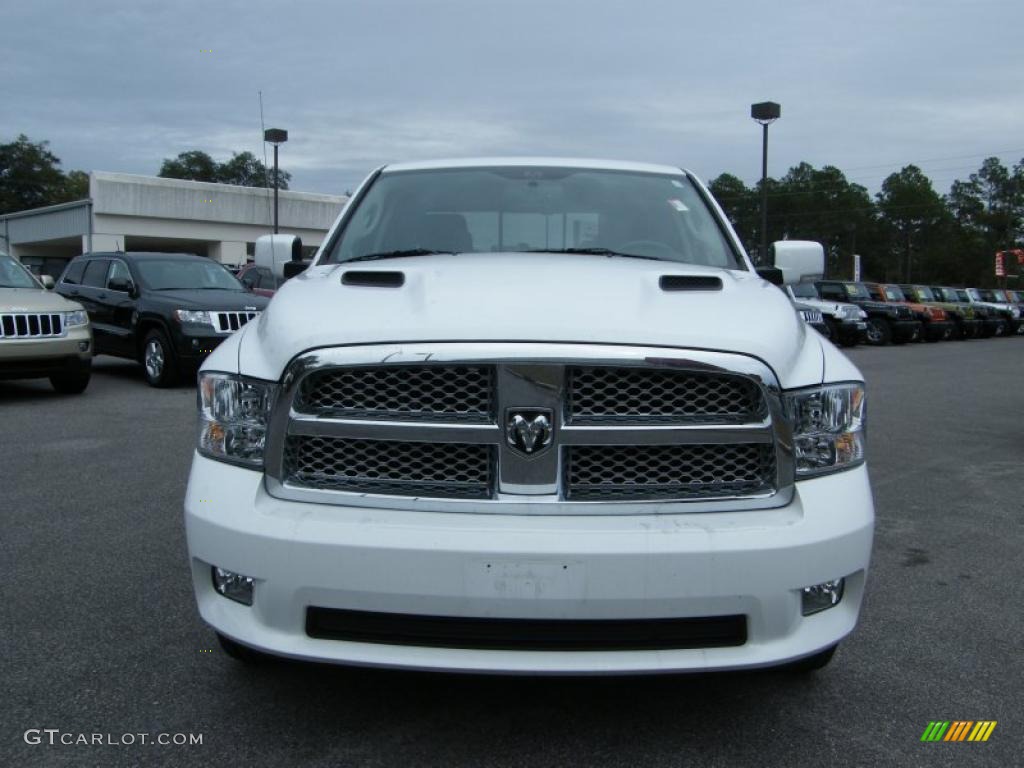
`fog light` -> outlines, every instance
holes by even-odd
[[[78,343],[79,350],[82,352],[88,351],[89,347],[89,341],[82,341]]]
[[[841,578],[820,584],[806,587],[802,591],[802,614],[806,616],[814,614],[832,607],[838,604],[842,598],[845,580]]]
[[[212,567],[213,584],[217,592],[230,599],[248,606],[252,606],[253,598],[253,578],[217,567]]]

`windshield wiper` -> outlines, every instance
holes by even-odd
[[[621,252],[606,248],[600,247],[595,247],[591,248],[573,248],[551,249],[534,249],[523,251],[528,253],[577,254],[591,255],[614,256],[639,259],[663,261],[665,259],[660,259],[656,257],[644,255]]]
[[[343,261],[345,263],[379,260],[391,258],[399,258],[441,254],[450,255],[458,253],[454,251],[424,249],[426,248],[416,248],[414,249],[406,249],[368,254]]]

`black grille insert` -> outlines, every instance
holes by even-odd
[[[710,498],[771,492],[775,489],[775,450],[771,443],[663,445],[655,446],[574,446],[565,450],[565,493],[568,500],[604,500],[625,499],[644,500]]]
[[[489,366],[465,366],[432,365],[410,366],[399,365],[340,368],[311,374],[302,382],[295,404],[296,411],[349,418],[418,419],[487,423],[493,420],[492,411],[493,369]]]
[[[622,650],[666,650],[742,646],[747,640],[747,623],[744,615],[705,617],[609,620],[565,620],[490,618],[412,615],[308,607],[306,618],[306,633],[312,638],[409,646],[493,650],[601,651]]]
[[[492,484],[492,446],[476,444],[388,441],[293,435],[286,437],[284,459],[285,479],[293,485],[317,489],[408,496],[481,499],[490,497]]]
[[[759,384],[741,376],[699,372],[641,368],[595,367],[569,367],[567,374],[567,415],[572,422],[645,421],[743,422],[762,418],[766,408]]]

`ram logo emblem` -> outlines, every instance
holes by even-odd
[[[548,409],[508,409],[506,423],[506,438],[508,443],[515,451],[528,456],[536,455],[551,445],[553,433],[552,422],[552,411]]]

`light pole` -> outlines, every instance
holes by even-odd
[[[762,125],[763,131],[761,197],[761,233],[759,254],[758,259],[761,264],[767,265],[767,163],[768,141],[768,126],[781,116],[781,106],[777,103],[769,102],[751,104],[751,116],[754,120]]]
[[[288,139],[288,134],[286,130],[274,128],[264,130],[264,140],[273,144],[274,152],[274,183],[273,230],[274,234],[278,234],[278,148],[281,143],[285,143]]]

